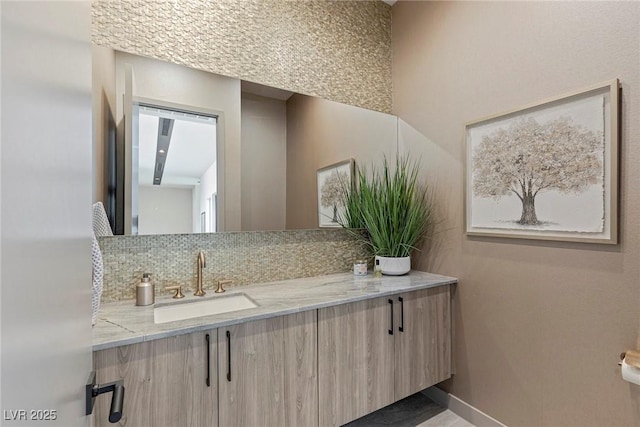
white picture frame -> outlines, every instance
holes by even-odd
[[[341,195],[343,188],[352,188],[354,181],[355,167],[355,163],[354,159],[348,159],[343,161],[329,165],[317,170],[317,196],[318,218],[318,224],[320,228],[337,228],[341,227],[339,220],[343,215],[344,207],[341,203],[342,199]]]
[[[618,243],[618,176],[619,82],[615,79],[574,92],[465,124],[465,229],[467,236],[481,236],[613,244]]]

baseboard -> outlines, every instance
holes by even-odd
[[[450,410],[454,413],[477,427],[507,427],[507,426],[476,408],[453,395],[433,386],[422,391],[423,394],[438,404]]]

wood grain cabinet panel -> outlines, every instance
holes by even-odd
[[[449,378],[451,374],[451,336],[450,291],[449,286],[441,286],[393,296],[396,305],[397,325],[395,337],[395,401],[399,400]]]
[[[181,427],[216,426],[218,421],[217,407],[217,364],[215,346],[218,331],[193,333],[93,352],[98,383],[124,379],[125,391],[123,417],[117,425],[133,427]],[[113,426],[108,421],[110,394],[97,397],[94,412],[94,422],[96,426]],[[210,341],[209,352],[207,350],[207,333]],[[205,383],[208,374],[210,379],[210,387]],[[209,353],[210,358],[208,365],[206,360]]]
[[[219,329],[218,343],[219,367],[219,427],[244,426],[313,426],[317,424],[316,320],[315,311],[286,316],[248,322]]]
[[[389,333],[392,321],[392,305],[387,298],[379,298],[359,302],[318,309],[318,326],[319,348],[318,365],[319,387],[319,426],[334,426],[341,425],[388,405],[394,401],[394,336]]]
[[[450,286],[441,286],[432,288],[364,301],[325,308],[318,310],[318,330],[319,426],[339,426],[449,378],[451,373],[451,319]]]
[[[313,310],[284,317],[285,395],[285,425],[290,427],[303,426],[313,427],[318,425],[318,387],[317,364],[318,355],[317,342],[317,311]]]

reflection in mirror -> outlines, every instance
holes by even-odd
[[[138,123],[132,127],[138,130],[138,166],[137,170],[138,206],[132,210],[138,212],[138,234],[168,234],[210,232],[215,232],[216,166],[216,117],[191,112],[135,103],[133,117],[137,117]]]
[[[394,156],[397,151],[397,118],[391,115],[306,95],[292,93],[171,63],[109,49],[114,60],[94,64],[94,69],[105,69],[111,67],[115,82],[114,93],[106,97],[114,100],[118,142],[121,153],[113,157],[121,163],[116,170],[129,172],[117,174],[117,184],[130,192],[131,205],[136,197],[137,186],[133,185],[134,165],[127,166],[134,155],[135,140],[127,146],[125,136],[127,109],[124,102],[127,87],[131,92],[129,116],[134,116],[132,104],[164,110],[194,111],[217,117],[215,128],[216,141],[205,146],[216,153],[216,190],[200,190],[200,196],[184,202],[191,215],[191,223],[173,231],[161,228],[162,221],[156,221],[153,229],[146,226],[145,216],[155,213],[166,221],[168,214],[159,214],[159,201],[153,201],[146,206],[138,201],[139,211],[137,215],[130,208],[128,217],[131,225],[127,230],[125,219],[124,234],[135,234],[133,216],[138,217],[138,234],[213,231],[247,231],[318,228],[318,217],[316,171],[326,166],[353,158],[357,167],[379,161],[383,155]],[[158,123],[154,124],[149,150],[158,151],[158,134],[160,113],[156,112]],[[174,121],[166,169],[174,151],[177,128]],[[189,156],[187,163],[200,162],[206,155],[200,153]],[[131,83],[126,82],[127,69],[132,76]],[[101,59],[109,54],[100,47]],[[187,184],[173,183],[173,190]],[[174,114],[164,118],[177,120]],[[104,84],[99,90],[107,91]]]

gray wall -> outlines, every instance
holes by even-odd
[[[242,231],[275,230],[285,230],[286,198],[286,106],[285,101],[242,93],[241,104],[241,130],[242,152],[241,156],[242,186]]]
[[[147,185],[144,186],[139,186],[139,219],[138,228],[139,234],[160,234],[183,233],[193,233],[194,212],[193,189],[187,188]]]
[[[640,3],[629,2],[400,2],[393,7],[393,65],[394,111],[400,118],[400,147],[423,156],[423,175],[435,186],[441,222],[434,239],[419,260],[420,268],[460,278],[456,299],[455,376],[445,385],[453,394],[510,426],[631,426],[640,424],[640,393],[637,387],[621,380],[618,353],[637,346],[640,305],[640,199],[640,122]],[[463,156],[465,123],[617,77],[622,81],[620,191],[620,245],[611,246],[464,237],[463,225]]]
[[[287,102],[287,229],[305,229],[318,227],[318,211],[316,170],[353,157],[357,167],[363,166],[371,168],[372,163],[379,164],[384,154],[392,159],[397,149],[397,118],[391,115],[313,97],[294,95]]]

